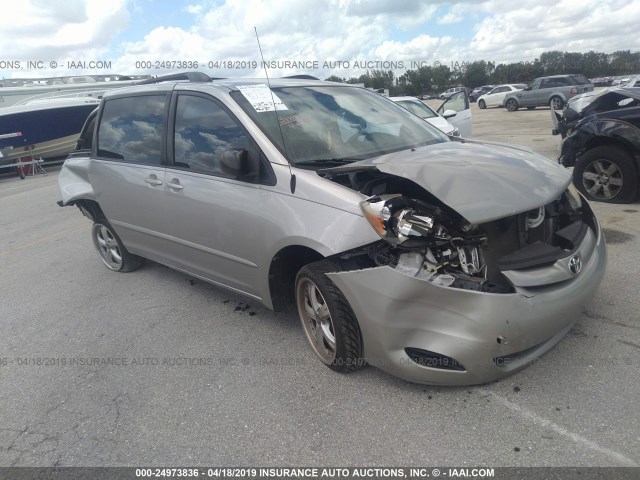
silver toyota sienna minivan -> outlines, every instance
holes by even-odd
[[[606,248],[600,226],[588,204],[572,186],[570,173],[558,164],[524,148],[448,137],[425,121],[387,99],[362,88],[310,79],[216,80],[200,73],[154,79],[134,87],[111,90],[87,121],[76,150],[65,162],[59,177],[62,205],[75,205],[93,221],[92,240],[104,265],[115,272],[135,271],[146,258],[248,296],[274,310],[295,306],[311,348],[321,361],[337,372],[350,372],[368,363],[412,382],[440,384],[481,384],[512,374],[551,349],[568,332],[602,280],[606,264]]]

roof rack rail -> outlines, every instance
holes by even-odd
[[[315,76],[303,74],[298,74],[300,75],[295,75],[285,76],[281,78],[290,79],[296,79],[315,80],[321,80]]]
[[[162,82],[167,81],[172,81],[187,80],[190,82],[209,82],[218,78],[212,78],[204,73],[200,72],[184,72],[180,73],[166,75],[148,79],[137,83],[136,85],[140,85],[153,84]]]

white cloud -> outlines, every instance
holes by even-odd
[[[0,36],[0,51],[5,59],[111,59],[113,73],[164,73],[135,67],[140,60],[162,61],[170,60],[199,61],[199,69],[215,76],[263,76],[263,69],[208,69],[208,61],[251,61],[259,65],[261,60],[254,32],[256,26],[266,60],[306,60],[355,62],[354,60],[456,62],[483,59],[496,62],[531,60],[548,50],[609,52],[619,49],[640,50],[640,38],[637,34],[640,5],[638,0],[584,0],[577,6],[573,0],[508,0],[466,1],[330,0],[321,3],[314,0],[224,0],[191,0],[183,7],[180,25],[170,17],[146,30],[133,30],[136,36],[120,45],[115,43],[116,36],[127,28],[140,29],[141,22],[129,25],[129,14],[137,9],[137,16],[147,14],[154,4],[137,0],[70,0],[62,4],[42,0],[15,0],[3,6],[3,17],[13,19],[4,23]],[[303,71],[297,70],[269,71],[273,75],[308,73],[323,77],[333,74],[344,76],[359,75],[364,71],[349,69]],[[185,11],[193,24],[184,26]],[[109,53],[112,58],[98,58]]]
[[[477,53],[476,57],[504,61],[532,60],[545,51],[553,50],[585,52],[591,50],[606,52],[622,49],[640,50],[640,38],[637,34],[638,24],[640,17],[640,2],[617,0],[583,0],[578,6],[573,0],[522,0],[518,2],[499,0],[492,0],[482,5],[483,10],[490,14],[478,26],[471,44]]]
[[[129,17],[126,6],[126,0],[65,0],[65,2],[52,2],[44,0],[13,0],[2,4],[3,23],[0,35],[0,51],[3,57],[24,60],[42,61],[67,59],[98,59],[97,55],[106,51],[110,41],[118,32],[127,27]]]
[[[465,15],[468,15],[471,8],[468,4],[454,4],[448,11],[445,15],[438,19],[437,22],[440,25],[445,25],[457,23],[464,21]]]

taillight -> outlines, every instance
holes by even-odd
[[[578,93],[578,91],[576,87],[572,87],[570,91],[570,94],[574,95]]]

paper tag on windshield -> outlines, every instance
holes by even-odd
[[[245,97],[251,104],[254,109],[258,112],[267,112],[276,110],[280,111],[288,109],[275,93],[265,84],[261,84],[257,85],[249,85],[239,86],[238,88]]]

